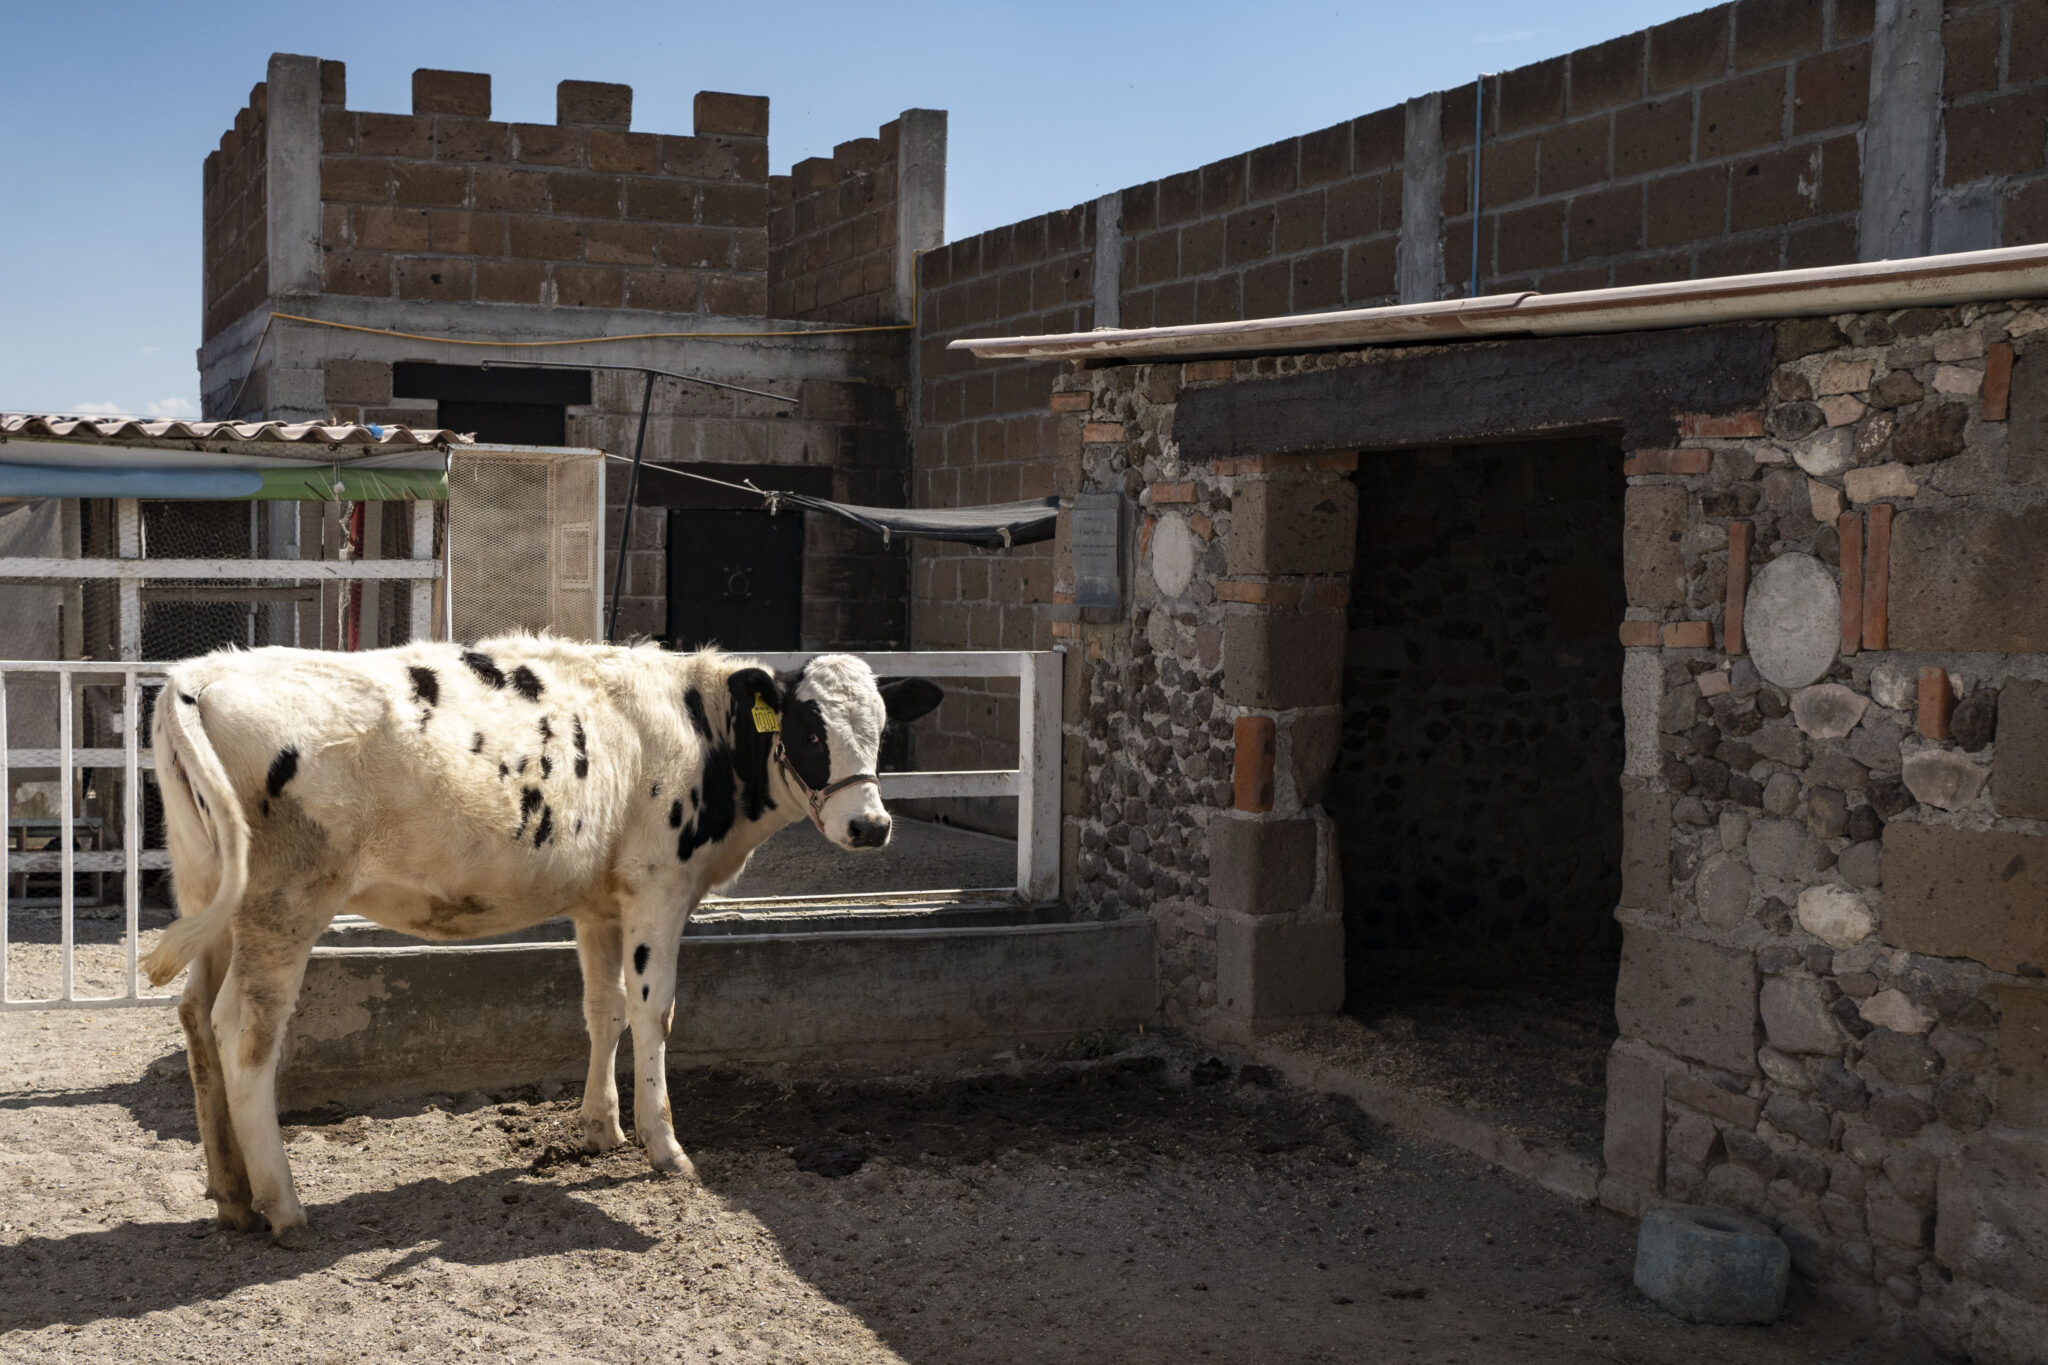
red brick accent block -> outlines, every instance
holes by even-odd
[[[1275,792],[1276,733],[1275,720],[1265,716],[1244,716],[1236,719],[1234,729],[1233,789],[1235,809],[1252,813],[1262,813],[1272,810]]]
[[[1620,643],[1625,647],[1658,647],[1661,642],[1661,624],[1654,621],[1623,621],[1619,628]]]
[[[1986,421],[2002,421],[2007,419],[2014,352],[2011,343],[2001,342],[1989,347],[1986,354],[1985,373],[1981,394],[1981,418]]]
[[[1754,524],[1747,521],[1736,521],[1729,524],[1729,555],[1726,576],[1726,599],[1724,609],[1724,651],[1732,656],[1744,653],[1744,620],[1749,571],[1749,558],[1754,535]]]
[[[1950,722],[1955,700],[1954,693],[1945,670],[1938,667],[1922,667],[1919,678],[1916,726],[1922,737],[1943,740],[1953,737]]]
[[[1217,598],[1222,601],[1267,605],[1290,606],[1297,605],[1302,599],[1302,586],[1295,582],[1262,582],[1224,579],[1216,582],[1215,589]]]
[[[1845,511],[1838,517],[1837,526],[1840,549],[1840,652],[1845,656],[1857,654],[1862,635],[1863,557],[1863,519],[1858,511]]]
[[[1105,443],[1120,442],[1124,440],[1124,428],[1120,422],[1088,422],[1083,425],[1082,435],[1084,443]]]
[[[1632,453],[1625,461],[1623,471],[1626,476],[1651,475],[1690,475],[1705,474],[1711,470],[1712,452],[1703,448],[1679,449],[1643,450]]]
[[[1691,649],[1710,648],[1712,644],[1712,629],[1710,623],[1701,621],[1666,623],[1662,630],[1663,645],[1667,648],[1687,648]]]
[[[1727,415],[1679,414],[1678,419],[1680,434],[1684,438],[1716,439],[1753,438],[1765,435],[1761,414],[1754,411]]]
[[[1864,587],[1862,595],[1862,632],[1864,649],[1880,650],[1888,648],[1888,598],[1893,507],[1890,503],[1875,503],[1869,509],[1867,538],[1864,561]]]
[[[1174,503],[1192,503],[1196,497],[1195,486],[1192,482],[1157,483],[1149,487],[1150,500],[1153,504]],[[1089,424],[1093,425],[1112,425],[1110,424]]]
[[[1085,392],[1056,392],[1051,395],[1050,409],[1057,412],[1086,412],[1091,406],[1092,396]]]

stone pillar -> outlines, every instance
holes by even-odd
[[[1944,56],[1941,28],[1944,10],[1940,0],[1877,0],[1870,64],[1869,110],[1862,141],[1862,192],[1858,229],[1858,260],[1867,261],[1915,257],[1929,253],[1941,123],[1941,90]]]
[[[1445,170],[1442,130],[1442,94],[1433,93],[1407,101],[1400,233],[1396,251],[1396,286],[1401,303],[1432,302],[1439,298],[1444,280],[1442,210]]]
[[[1344,994],[1342,885],[1334,826],[1318,807],[1336,749],[1348,596],[1357,517],[1356,456],[1259,457],[1223,462],[1216,471],[1236,478],[1225,548],[1228,577],[1215,584],[1223,604],[1223,699],[1234,717],[1233,808],[1210,817],[1208,900],[1217,917],[1217,1003],[1227,1020],[1248,1030],[1339,1008]]]
[[[1096,329],[1121,326],[1120,302],[1123,244],[1121,225],[1122,192],[1116,192],[1099,196],[1096,205],[1096,235],[1093,259],[1093,325]]]
[[[315,295],[321,290],[321,134],[320,130],[321,64],[317,57],[273,53],[269,61],[267,80],[266,183],[268,292],[272,297]]]
[[[895,316],[911,322],[915,260],[917,254],[935,249],[944,243],[947,140],[947,112],[942,110],[910,109],[900,114],[897,183],[897,234],[895,268]]]

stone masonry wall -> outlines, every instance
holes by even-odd
[[[1622,747],[1620,615],[1621,455],[1612,440],[1577,439],[1367,453],[1360,469],[1371,490],[1360,519],[1345,671],[1342,751],[1325,802],[1337,826],[1345,875],[1348,996],[1357,1002],[1391,981],[1551,978],[1611,997],[1620,941],[1611,917],[1618,891]]]
[[[1627,1209],[1659,1196],[1732,1205],[1770,1217],[1793,1247],[1796,1269],[1863,1312],[1990,1361],[2033,1359],[2048,1318],[2048,1056],[2039,1041],[2048,1022],[2048,558],[2048,474],[2037,426],[2048,413],[2048,314],[2023,305],[1978,305],[1781,322],[1769,403],[1757,413],[1694,423],[1676,449],[1633,452],[1626,505],[1625,826],[1620,919],[1626,934],[1609,1079],[1605,1199]]]
[[[237,113],[233,126],[221,135],[218,148],[205,158],[203,173],[203,327],[209,337],[256,306],[268,294],[266,191],[267,187],[266,84],[258,83],[251,91],[247,105]]]
[[[696,96],[692,137],[630,131],[632,92],[626,85],[561,81],[555,125],[492,121],[488,74],[426,70],[414,72],[413,111],[402,115],[348,110],[342,63],[323,62],[320,130],[323,292],[367,297],[762,316],[768,311],[768,101],[763,97],[703,92]]]

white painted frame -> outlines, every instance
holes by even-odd
[[[142,688],[165,683],[169,664],[160,662],[0,661],[0,794],[7,792],[10,767],[59,769],[59,847],[57,853],[12,853],[0,838],[0,1011],[63,1008],[98,1009],[175,1003],[177,994],[142,995],[138,964],[140,874],[169,866],[166,850],[139,848],[141,820],[140,773],[155,764],[140,744]],[[882,773],[880,791],[887,798],[1002,796],[1018,799],[1017,879],[1013,892],[1027,902],[1049,901],[1059,897],[1059,867],[1061,655],[1052,651],[869,652],[860,655],[879,675],[954,678],[1016,677],[1020,682],[1019,768],[1006,770]],[[60,993],[56,998],[13,1000],[8,983],[8,879],[14,871],[57,871],[60,876]],[[75,872],[123,872],[125,917],[125,995],[78,997],[74,981]],[[74,850],[73,788],[77,768],[119,766],[125,769],[121,850],[83,854]],[[58,748],[5,747],[9,680],[22,677],[55,677],[59,689]],[[117,749],[74,746],[73,679],[119,680],[122,689],[123,745]],[[773,669],[797,669],[813,655],[808,653],[752,654]],[[229,561],[250,577],[272,576],[249,561]],[[423,574],[415,585],[415,594],[429,590]],[[824,899],[782,897],[775,903]],[[431,522],[425,542],[431,553]],[[442,944],[421,951],[444,951]]]

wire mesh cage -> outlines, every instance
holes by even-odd
[[[451,457],[448,520],[449,597],[454,635],[473,640],[512,630],[548,631],[572,639],[600,638],[601,577],[598,561],[601,537],[603,455],[594,451],[492,449],[460,452]]]

